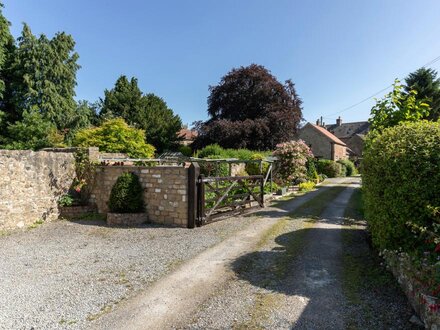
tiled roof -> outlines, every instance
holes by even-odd
[[[197,131],[186,129],[184,128],[179,131],[178,136],[183,138],[185,140],[193,140],[198,136]]]
[[[346,144],[333,134],[323,127],[309,123],[307,123],[313,127],[328,138],[329,139],[335,143],[345,146]]]
[[[362,135],[366,135],[366,133],[368,133],[370,127],[370,123],[366,121],[362,122],[343,123],[338,126],[337,124],[327,125],[325,125],[325,128],[339,138],[347,138],[352,136],[356,134]]]

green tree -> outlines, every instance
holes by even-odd
[[[97,125],[98,125],[98,121],[97,110],[98,106],[97,103],[91,103],[85,100],[77,101],[76,109],[68,125],[68,129],[65,129],[66,141],[70,144],[76,132],[82,129]]]
[[[142,111],[143,105],[142,97],[143,98],[142,92],[139,88],[137,79],[133,77],[129,81],[126,76],[122,75],[117,80],[113,89],[104,91],[104,99],[102,102],[102,109],[100,115],[104,120],[114,118],[121,117],[130,125],[137,125],[140,112]]]
[[[142,129],[146,131],[146,141],[154,145],[159,152],[170,149],[176,148],[179,140],[178,133],[182,127],[182,123],[180,117],[172,112],[163,99],[153,94],[144,95],[138,86],[138,81],[134,77],[128,80],[126,76],[121,76],[117,80],[113,89],[104,91],[105,95],[102,108],[100,115],[103,119],[122,117],[128,124]]]
[[[10,32],[10,24],[8,20],[3,16],[2,12],[2,8],[4,7],[2,3],[0,3],[0,105],[2,102],[3,96],[5,89],[5,68],[7,64],[10,59],[12,50],[13,50],[14,40]]]
[[[9,119],[8,114],[6,110],[6,91],[8,78],[7,76],[8,70],[14,49],[14,40],[10,32],[10,24],[7,19],[3,16],[2,11],[3,5],[4,4],[0,3],[0,137],[4,135],[6,130],[7,123]]]
[[[43,118],[55,124],[58,129],[66,128],[67,123],[71,122],[75,112],[76,104],[74,99],[76,82],[76,73],[79,68],[77,62],[78,54],[74,52],[75,43],[72,37],[62,32],[55,35],[52,39],[48,39],[44,34],[38,37],[33,35],[28,25],[24,24],[21,36],[18,39],[18,43],[11,66],[11,71],[13,75],[11,83],[13,110],[16,118],[20,118],[25,110],[29,113],[39,112]]]
[[[125,153],[131,157],[151,158],[154,154],[155,148],[145,142],[145,131],[131,127],[121,118],[105,120],[100,127],[88,128],[78,131],[73,140],[73,145],[80,147],[99,147],[100,150],[106,152],[118,152]]]
[[[160,153],[166,150],[177,149],[180,143],[178,143],[181,139],[178,134],[182,127],[182,122],[179,116],[173,113],[173,110],[169,108],[163,99],[153,94],[148,94],[144,96],[143,101],[144,105],[143,110],[139,115],[139,126],[146,131],[146,137],[147,141],[155,146]]]
[[[29,112],[24,110],[22,120],[8,125],[7,130],[7,138],[2,138],[3,142],[2,148],[7,149],[28,149],[37,150],[46,147],[63,146],[63,136],[59,134],[54,124],[44,119],[40,113],[36,111]]]
[[[394,126],[402,122],[411,122],[418,121],[429,116],[429,105],[417,98],[417,91],[411,90],[407,93],[403,93],[403,87],[397,79],[393,85],[393,90],[382,99],[376,101],[376,105],[372,107],[370,121],[372,131],[380,132],[386,128]]]
[[[405,79],[406,85],[404,90],[408,93],[412,90],[417,92],[416,98],[420,100],[429,104],[431,109],[429,114],[426,119],[435,121],[440,118],[440,79],[437,78],[437,72],[432,69],[423,67],[410,74]]]

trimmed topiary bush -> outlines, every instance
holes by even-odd
[[[378,135],[371,132],[367,140],[362,166],[364,201],[365,212],[374,245],[381,249],[396,249],[400,248],[409,253],[430,251],[436,255],[440,249],[440,245],[435,236],[439,237],[440,231],[440,216],[435,211],[440,205],[440,122],[423,122],[402,124],[384,130],[382,134]],[[417,234],[416,227],[421,229]]]
[[[330,178],[341,176],[342,169],[342,165],[331,160],[324,159],[320,159],[317,164],[317,167],[318,173],[323,174]]]
[[[144,191],[140,183],[137,175],[133,173],[123,173],[117,180],[112,188],[109,201],[109,208],[111,212],[116,213],[138,213],[142,212],[144,208],[142,192]]]
[[[344,160],[339,160],[336,162],[342,165],[343,165],[343,171],[345,171],[345,175],[341,175],[344,176],[352,176],[357,174],[357,171],[355,166],[353,162],[347,159]]]

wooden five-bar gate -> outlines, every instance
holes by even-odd
[[[192,164],[189,173],[189,195],[194,197],[190,200],[189,215],[189,221],[188,226],[192,228],[199,226],[249,211],[254,208],[260,208],[264,207],[264,187],[265,179],[263,175],[214,177],[207,177],[200,175],[199,169],[197,164]]]

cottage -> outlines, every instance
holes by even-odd
[[[300,131],[298,136],[310,147],[315,157],[320,158],[328,159],[336,161],[342,159],[347,159],[347,148],[345,143],[338,138],[323,127],[309,123],[307,123]]]
[[[197,136],[197,131],[188,129],[189,128],[185,127],[178,132],[178,136],[182,139],[180,143],[186,146],[191,145]]]
[[[370,127],[370,123],[367,121],[346,123],[342,123],[341,116],[336,120],[336,124],[327,125],[323,125],[321,119],[321,122],[317,121],[317,124],[324,127],[335,136],[346,144],[349,151],[350,158],[358,158],[362,157],[362,154],[366,135],[369,131]]]

